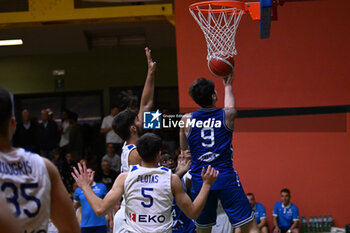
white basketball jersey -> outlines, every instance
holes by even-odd
[[[154,168],[147,168],[137,165],[133,165],[124,183],[125,211],[126,221],[123,227],[130,232],[145,233],[167,233],[172,232],[172,219],[171,212],[173,200],[173,196],[171,188],[171,170],[164,167]]]
[[[21,222],[21,229],[25,232],[31,233],[32,232],[47,232],[50,214],[51,184],[50,178],[45,164],[43,160],[39,155],[26,151],[23,149],[16,149],[8,153],[4,153],[0,152],[0,196],[5,199],[6,199],[8,206]]]
[[[132,150],[133,150],[137,147],[133,144],[131,144],[127,145],[126,142],[125,142],[122,149],[121,160],[121,172],[128,172],[129,170],[129,156]]]

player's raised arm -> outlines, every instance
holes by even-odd
[[[233,122],[236,116],[237,116],[237,112],[235,106],[235,100],[233,92],[232,85],[234,78],[234,72],[233,72],[223,80],[223,82],[225,90],[225,94],[224,105],[226,116],[226,125],[231,129],[233,129]]]
[[[58,171],[56,167],[52,163],[46,159],[44,159],[45,164],[47,168],[50,177],[51,183],[51,212],[50,217],[55,226],[57,227],[60,233],[80,233],[80,228],[76,218],[72,203],[66,190],[63,184]]]
[[[179,207],[185,214],[188,217],[192,219],[197,219],[200,215],[203,209],[207,199],[211,186],[216,180],[220,172],[209,166],[204,174],[204,168],[203,166],[202,174],[203,184],[201,189],[196,199],[192,202],[189,196],[184,192],[183,184],[177,175],[172,175],[171,181],[172,191],[175,198],[176,203]]]
[[[139,120],[142,121],[143,119],[143,113],[144,111],[148,111],[152,109],[154,102],[154,90],[155,86],[154,81],[154,75],[156,68],[156,64],[157,63],[152,60],[151,51],[149,48],[145,48],[146,58],[147,56],[148,67],[148,71],[144,87],[142,94],[139,111],[138,116]]]
[[[123,173],[118,176],[112,188],[103,199],[99,198],[92,190],[90,184],[92,178],[88,176],[86,165],[84,162],[82,167],[80,163],[78,163],[79,172],[74,166],[74,172],[72,175],[78,185],[83,191],[86,198],[88,202],[97,216],[101,217],[106,215],[110,209],[115,207],[115,206],[121,199],[122,195],[124,191],[124,182],[126,178],[128,173]]]
[[[189,129],[186,126],[186,122],[191,119],[191,114],[186,114],[182,117],[181,121],[183,121],[185,126],[186,127],[181,127],[179,132],[179,136],[180,142],[181,153],[185,154],[189,149],[188,143],[187,140],[187,134]]]

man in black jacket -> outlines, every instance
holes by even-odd
[[[22,112],[22,122],[17,124],[15,133],[13,139],[13,146],[16,147],[20,147],[32,152],[37,153],[39,153],[38,147],[36,139],[37,131],[38,126],[36,122],[31,120],[31,118],[30,113],[28,109],[24,109]]]
[[[49,115],[47,110],[43,110],[41,111],[41,115],[42,123],[39,125],[38,130],[38,141],[40,149],[40,155],[49,159],[51,159],[52,155],[52,151],[58,146],[59,138],[59,133],[57,123],[52,120],[49,119]]]

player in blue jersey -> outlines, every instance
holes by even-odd
[[[172,227],[172,232],[175,233],[194,233],[196,229],[194,224],[193,221],[184,214],[181,209],[177,206],[175,201],[173,201],[172,208],[172,216],[173,220]],[[176,163],[174,157],[168,154],[162,154],[161,158],[160,159],[160,165],[168,168],[172,170],[172,172],[177,174],[181,180],[183,184],[186,194],[188,190],[186,188],[184,176],[189,169],[190,162],[185,163],[185,161],[179,161],[178,159],[178,166],[176,166]]]
[[[233,74],[225,78],[223,81],[225,91],[224,108],[216,108],[216,103],[218,98],[213,81],[200,78],[193,82],[189,89],[189,93],[193,99],[201,108],[191,114],[187,114],[183,116],[182,121],[184,126],[180,130],[180,142],[182,151],[189,149],[191,153],[192,162],[191,166],[192,186],[196,196],[202,184],[202,180],[200,176],[202,168],[210,165],[220,171],[219,177],[212,187],[205,207],[201,215],[195,222],[199,233],[204,232],[210,232],[212,227],[216,222],[216,211],[219,198],[233,227],[241,227],[243,232],[260,232],[254,219],[254,213],[249,203],[241,184],[237,173],[233,167],[233,163],[232,156],[233,152],[232,143],[234,120],[237,114],[235,107],[235,101],[232,89]]]
[[[76,188],[74,195],[74,203],[73,205],[76,210],[81,204],[81,210],[82,214],[81,219],[81,233],[107,233],[107,224],[105,216],[101,217],[97,216],[89,204],[81,188]],[[90,183],[91,188],[96,195],[101,198],[104,198],[108,191],[105,185],[101,183],[97,183],[93,181],[94,171],[88,167],[87,172],[90,178],[91,178]]]
[[[273,233],[299,233],[299,227],[298,229],[299,221],[299,212],[297,206],[290,202],[290,197],[291,197],[289,189],[282,189],[280,193],[281,195],[281,202],[276,202],[274,206],[273,215],[273,220],[274,228]]]

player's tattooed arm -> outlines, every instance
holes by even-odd
[[[226,120],[226,125],[231,129],[233,129],[234,123],[234,119],[236,118],[237,114],[237,112],[235,106],[235,100],[233,92],[232,85],[234,78],[234,72],[233,72],[223,80],[223,82],[225,90],[225,94],[224,105]]]
[[[183,184],[177,175],[172,175],[171,182],[172,192],[175,198],[176,203],[179,207],[185,214],[188,217],[192,219],[197,219],[200,215],[203,209],[207,199],[211,186],[216,180],[219,174],[220,173],[209,165],[206,172],[203,166],[202,174],[203,184],[201,189],[196,199],[192,202],[189,196],[184,192]]]
[[[74,172],[72,175],[78,185],[83,191],[86,198],[88,202],[97,216],[101,217],[107,215],[108,211],[115,207],[115,206],[121,199],[122,195],[124,191],[124,183],[128,173],[123,173],[118,176],[114,183],[112,188],[103,199],[99,198],[92,190],[90,184],[90,178],[87,173],[87,168],[84,162],[82,167],[80,163],[78,163],[79,172],[74,166]]]
[[[146,47],[145,50],[146,55],[148,64],[148,71],[141,99],[140,103],[140,107],[138,115],[138,119],[143,122],[143,112],[151,110],[153,108],[154,100],[154,90],[155,86],[154,79],[154,74],[156,70],[156,64],[157,63],[152,60],[151,51],[150,49]]]
[[[130,153],[128,160],[129,164],[129,166],[134,165],[141,164],[141,158],[137,150],[138,149],[133,149]]]
[[[58,171],[54,164],[48,160],[44,159],[45,164],[49,174],[51,182],[51,210],[50,217],[55,226],[58,228],[59,232],[66,233],[79,233],[80,229],[79,224],[75,216],[75,213],[73,208],[71,198],[70,200],[69,195],[64,186]]]
[[[183,116],[181,120],[182,121],[184,122],[185,127],[180,128],[179,137],[180,141],[181,153],[186,153],[187,150],[189,150],[188,142],[187,141],[187,136],[190,128],[186,127],[186,122],[191,119],[191,114],[188,113]]]

